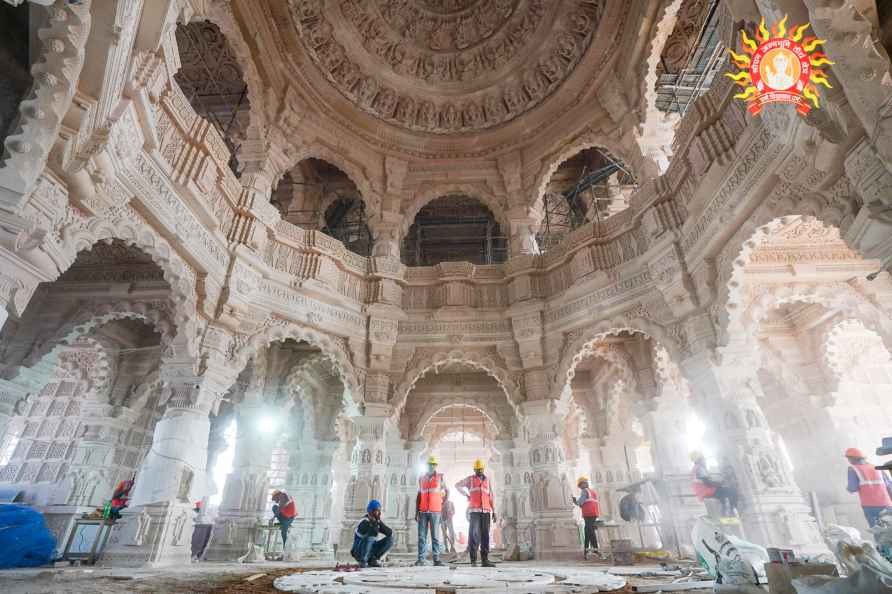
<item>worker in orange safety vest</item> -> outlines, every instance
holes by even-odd
[[[435,456],[430,456],[428,460],[428,472],[419,478],[419,486],[416,501],[416,519],[418,526],[418,556],[415,566],[422,566],[426,564],[427,548],[427,535],[430,531],[433,565],[438,566],[446,565],[440,559],[439,525],[443,506],[444,493],[448,492],[443,475],[437,472],[437,460]]]
[[[695,451],[689,456],[694,464],[692,471],[692,489],[695,495],[702,501],[707,498],[715,498],[719,500],[722,507],[721,512],[723,517],[732,517],[736,515],[738,496],[736,487],[711,477],[708,471],[705,457],[701,452]]]
[[[597,538],[596,525],[600,512],[599,502],[597,494],[590,486],[588,476],[582,475],[577,479],[577,485],[581,491],[580,496],[575,498],[571,497],[572,503],[580,507],[584,521],[584,559],[588,559],[588,554],[590,550],[597,551],[599,547]]]
[[[892,511],[892,482],[886,472],[878,470],[875,466],[867,462],[865,455],[858,448],[848,448],[845,452],[845,456],[849,462],[847,491],[854,493],[858,493],[863,512],[870,528],[876,526],[881,514],[887,510]]]
[[[484,465],[481,459],[476,459],[473,466],[474,473],[455,484],[455,488],[468,499],[469,527],[469,539],[468,550],[472,566],[477,566],[477,551],[479,547],[482,567],[496,567],[489,560],[489,540],[491,521],[495,521],[494,498],[489,478],[484,474]]]

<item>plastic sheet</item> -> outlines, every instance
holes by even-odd
[[[0,569],[4,569],[20,567],[34,567],[50,563],[53,559],[53,553],[56,544],[55,539],[46,526],[42,514],[27,506],[14,504],[0,504]]]

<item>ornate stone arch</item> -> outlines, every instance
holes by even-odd
[[[3,189],[0,205],[14,212],[21,206],[21,200],[30,192],[43,169],[51,148],[56,140],[62,121],[72,102],[84,62],[86,45],[91,29],[91,0],[84,0],[78,3],[58,2],[47,10],[47,26],[39,31],[37,36],[43,45],[40,57],[32,67],[33,85],[20,105],[18,122],[4,142],[4,149],[0,151],[8,156],[0,163],[0,185]]]
[[[296,147],[294,151],[288,153],[289,159],[289,165],[285,168],[286,172],[307,158],[314,158],[323,160],[337,167],[346,174],[349,179],[355,184],[365,205],[368,219],[372,219],[381,209],[381,194],[375,190],[374,180],[368,175],[366,166],[345,155],[342,151],[338,151],[317,140],[309,144]]]
[[[857,319],[868,329],[879,335],[888,349],[892,350],[892,318],[849,283],[841,282],[823,283],[802,283],[771,286],[766,287],[743,308],[740,322],[742,331],[748,338],[752,338],[753,332],[772,310],[782,305],[792,303],[812,303],[819,304],[831,311],[839,312],[847,318]]]
[[[96,242],[119,240],[146,253],[162,271],[165,280],[171,287],[170,301],[174,304],[174,320],[186,342],[190,354],[197,354],[198,332],[197,278],[194,269],[180,257],[166,239],[140,219],[136,212],[126,206],[121,216],[114,219],[102,217],[81,220],[62,228],[59,232],[68,259],[65,263],[64,270],[74,263],[78,252],[90,249]]]
[[[436,370],[445,365],[455,363],[464,364],[481,371],[493,378],[505,392],[508,402],[517,415],[519,405],[524,399],[521,390],[514,381],[507,369],[500,365],[493,357],[488,354],[471,351],[452,350],[450,351],[441,351],[420,360],[405,372],[403,381],[396,387],[392,401],[394,418],[398,418],[404,408],[409,394],[419,380],[431,370]]]
[[[191,22],[206,20],[216,25],[224,36],[235,57],[247,87],[247,96],[250,107],[249,127],[255,127],[259,130],[266,131],[266,99],[263,87],[264,82],[257,68],[249,46],[233,14],[231,4],[227,2],[210,1],[212,2],[186,4],[182,5],[184,11],[194,7],[199,10],[186,17]]]
[[[48,336],[42,339],[18,367],[32,367],[47,357],[57,355],[60,347],[70,345],[76,340],[87,335],[95,329],[114,320],[127,319],[140,319],[154,327],[161,335],[162,349],[166,348],[177,338],[176,325],[167,308],[166,302],[120,300],[122,301],[84,304],[81,309]]]
[[[438,402],[431,402],[427,404],[419,418],[414,431],[410,438],[414,440],[420,440],[424,430],[433,417],[445,410],[454,407],[463,406],[475,409],[488,419],[498,430],[500,434],[507,435],[511,435],[511,428],[491,406],[484,402],[475,401],[469,398],[464,397],[460,397],[456,399],[451,399],[448,403]]]
[[[249,336],[239,336],[231,347],[229,359],[236,368],[236,375],[244,369],[250,359],[255,356],[263,348],[274,342],[280,342],[290,339],[306,342],[320,349],[333,363],[339,372],[346,389],[350,390],[351,400],[357,404],[362,402],[361,382],[360,374],[354,367],[350,353],[343,338],[326,334],[311,327],[286,320],[274,318],[267,321],[260,330]]]
[[[581,151],[592,148],[602,149],[606,152],[616,156],[629,168],[644,158],[640,154],[633,159],[632,149],[618,145],[615,139],[611,139],[606,135],[587,128],[577,136],[544,157],[538,170],[535,174],[530,189],[531,195],[528,203],[536,212],[541,212],[547,185],[555,172],[561,164]],[[637,171],[635,175],[640,175]]]
[[[307,416],[306,427],[312,434],[316,435],[316,428],[317,415],[320,411],[309,390],[303,388],[307,383],[314,384],[318,383],[316,378],[318,367],[326,362],[334,365],[332,358],[324,353],[318,353],[312,355],[294,367],[287,377],[283,385],[283,393],[288,397],[296,396],[302,404],[304,409],[313,413]],[[339,408],[342,414],[354,415],[359,414],[359,408],[354,400],[347,395],[347,385],[342,374],[341,381],[344,386]],[[311,389],[316,389],[318,385],[313,385]]]
[[[555,373],[551,378],[552,398],[559,400],[565,397],[563,393],[566,385],[571,381],[577,365],[592,352],[592,347],[598,342],[610,336],[616,336],[623,332],[643,335],[654,340],[664,347],[674,361],[680,361],[682,357],[682,349],[677,339],[660,325],[645,318],[631,317],[627,319],[606,319],[580,330],[575,330],[568,334]]]
[[[853,217],[842,204],[831,202],[818,195],[806,197],[786,197],[776,200],[770,200],[760,205],[725,245],[716,261],[717,295],[713,311],[720,345],[727,344],[730,327],[743,298],[745,266],[755,250],[766,242],[782,227],[799,218],[808,221],[816,221],[829,229],[835,227],[842,234],[851,225]]]
[[[507,205],[495,195],[485,183],[439,183],[424,185],[416,191],[409,206],[405,208],[401,232],[404,237],[413,223],[419,211],[425,206],[436,199],[457,194],[461,194],[477,200],[490,210],[502,228],[502,232],[506,235],[510,233],[510,226],[507,216]]]

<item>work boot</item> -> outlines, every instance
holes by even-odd
[[[434,559],[433,564],[435,566],[441,567],[447,565],[438,559]]]
[[[473,567],[477,567],[478,565],[476,557],[471,557],[470,562],[471,566]]]
[[[378,559],[372,559],[367,563],[368,567],[379,568],[382,566]]]
[[[494,568],[496,565],[488,560],[488,554],[483,554],[481,555],[482,559],[481,566],[484,567]]]
[[[359,563],[359,567],[362,568],[367,568],[369,565],[370,564],[365,561],[363,561]]]
[[[420,559],[419,559],[413,564],[416,566],[426,566],[426,562],[424,560]]]

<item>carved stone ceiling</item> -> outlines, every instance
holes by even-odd
[[[292,22],[300,41],[318,68],[343,97],[365,113],[404,129],[440,134],[452,134],[493,128],[525,114],[554,94],[573,71],[596,37],[606,0],[290,0]]]

